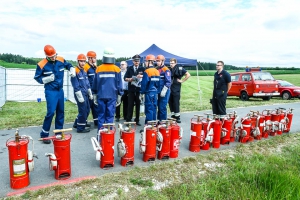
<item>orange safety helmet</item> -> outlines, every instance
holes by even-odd
[[[150,54],[146,56],[145,60],[148,61],[154,61],[155,60],[155,56],[151,54]]]
[[[53,46],[50,45],[46,45],[44,48],[45,55],[48,57],[51,57],[56,55],[56,51],[53,47]]]
[[[80,54],[77,56],[77,60],[86,61],[86,56],[84,54]]]
[[[96,53],[93,51],[88,51],[87,53],[87,57],[96,57]]]
[[[165,59],[166,58],[162,55],[158,55],[156,58],[156,60],[160,60],[164,61]]]

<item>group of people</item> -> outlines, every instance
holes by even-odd
[[[90,51],[85,55],[80,53],[77,57],[77,66],[74,67],[62,57],[58,56],[55,49],[50,45],[45,45],[44,50],[46,57],[38,63],[35,74],[34,79],[41,84],[44,84],[47,109],[47,113],[45,117],[40,136],[44,138],[49,136],[49,132],[54,114],[56,114],[55,121],[55,129],[62,129],[64,122],[64,94],[63,90],[64,74],[64,69],[69,70],[71,81],[74,91],[74,95],[78,108],[78,114],[72,127],[77,128],[77,133],[85,133],[90,131],[89,127],[92,126],[86,122],[91,109],[92,112],[94,125],[101,129],[104,123],[110,123],[114,122],[114,115],[116,112],[116,121],[120,120],[120,106],[122,101],[124,119],[128,122],[132,120],[134,107],[135,109],[135,123],[140,126],[140,110],[141,100],[144,104],[144,111],[146,116],[145,125],[149,121],[156,120],[161,121],[167,119],[167,106],[168,102],[172,117],[180,124],[180,92],[181,84],[189,78],[190,74],[182,67],[178,65],[176,59],[170,59],[170,69],[165,64],[165,57],[162,55],[155,56],[150,54],[146,56],[143,66],[141,63],[141,58],[138,54],[132,57],[133,65],[128,67],[126,61],[120,62],[120,68],[115,65],[115,60],[114,51],[109,48],[105,49],[103,54],[102,63],[99,67],[96,62],[97,56],[94,51]],[[43,143],[50,144],[51,140],[44,140]]]

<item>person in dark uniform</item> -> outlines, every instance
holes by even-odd
[[[169,106],[171,113],[171,117],[176,119],[177,123],[181,123],[180,116],[180,97],[181,87],[182,83],[186,81],[190,76],[189,72],[188,72],[181,66],[177,65],[177,61],[175,58],[171,58],[170,60],[171,80],[171,91],[169,101]],[[181,78],[184,76],[184,79]]]
[[[226,102],[227,94],[230,89],[232,84],[231,81],[231,77],[229,73],[223,69],[224,67],[224,62],[222,61],[218,61],[216,65],[217,72],[214,75],[214,82],[213,97],[211,100],[212,107],[213,113],[222,117],[222,116],[226,115]]]
[[[141,82],[145,68],[141,66],[140,65],[140,56],[137,54],[132,57],[133,61],[133,65],[128,67],[128,68],[124,77],[124,81],[128,82],[128,110],[127,114],[126,121],[129,122],[132,120],[134,105],[135,107],[135,119],[136,125],[141,126],[140,121],[139,123],[140,109],[140,92]]]

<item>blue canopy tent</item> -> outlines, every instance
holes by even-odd
[[[160,55],[160,54],[164,56],[166,58],[165,63],[165,64],[169,66],[169,62],[171,58],[173,58],[177,59],[177,63],[180,65],[185,66],[197,66],[197,60],[195,59],[190,59],[178,56],[170,53],[158,47],[157,45],[153,44],[150,47],[138,55],[142,56],[141,57],[141,62],[142,64],[145,58],[148,54],[152,54],[155,56]],[[131,59],[126,61],[128,65],[128,66],[133,65],[132,61]]]
[[[198,73],[198,69],[197,60],[195,59],[190,59],[178,56],[170,53],[158,47],[157,45],[153,44],[150,47],[138,55],[142,56],[141,57],[141,62],[142,64],[148,54],[152,54],[156,57],[158,55],[162,55],[166,58],[165,63],[168,67],[171,58],[175,58],[177,60],[177,64],[178,64],[185,67],[196,67],[197,72],[198,90],[200,105],[202,105],[201,95],[200,84]],[[128,59],[130,60],[126,60],[126,61],[128,65],[129,66],[133,65],[132,59]],[[116,63],[117,66],[120,66],[120,62]]]

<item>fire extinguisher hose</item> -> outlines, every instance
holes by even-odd
[[[27,153],[28,151],[28,166],[29,172],[32,172],[34,169],[34,162],[33,158],[34,154],[34,141],[32,137],[30,136],[25,135],[21,135],[21,138],[24,139],[28,139],[32,141],[32,150],[28,150]]]
[[[96,138],[94,137],[92,137],[91,140],[94,151],[96,151],[96,160],[100,160],[100,155],[101,153],[103,157],[104,155],[104,154],[101,147],[98,142]]]
[[[50,153],[45,153],[46,158],[47,157],[49,157],[50,162],[49,165],[50,171],[58,169],[57,168],[57,159],[55,155],[56,154]]]

